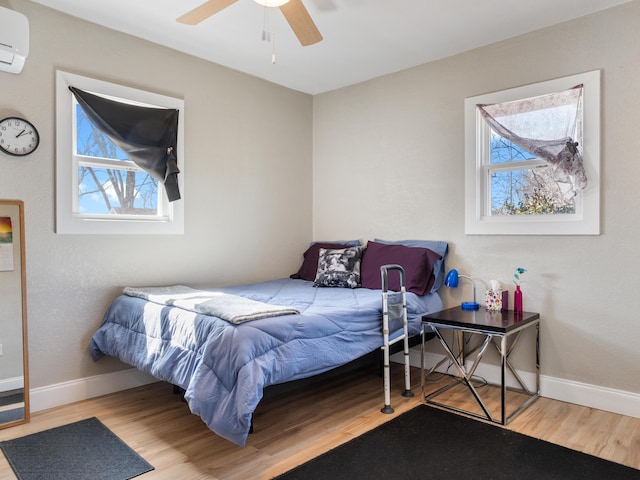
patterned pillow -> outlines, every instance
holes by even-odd
[[[340,249],[327,249],[323,248],[319,249],[318,267],[314,283],[314,287],[335,287],[356,288],[360,286],[360,265],[364,247],[360,246]]]
[[[307,280],[308,281],[314,281],[317,272],[318,262],[318,257],[320,248],[336,249],[343,248],[347,248],[353,246],[360,246],[361,244],[359,240],[346,240],[348,241],[328,242],[313,242],[303,254],[303,262],[297,273],[291,275],[290,278]]]

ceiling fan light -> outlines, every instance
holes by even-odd
[[[287,3],[290,0],[253,0],[257,3],[263,6],[268,7],[278,7]]]

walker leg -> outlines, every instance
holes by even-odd
[[[390,364],[389,353],[388,334],[388,330],[385,330],[384,335],[383,360],[384,382],[384,405],[380,412],[386,414],[390,414],[394,413],[394,409],[390,406]]]
[[[411,390],[409,346],[408,323],[406,303],[406,293],[404,283],[401,288],[403,308],[404,350],[405,381],[405,389],[401,396],[409,398],[414,397],[414,395]]]

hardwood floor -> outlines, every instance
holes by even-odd
[[[394,366],[392,377],[392,405],[396,411],[392,416],[379,413],[383,402],[381,378],[374,372],[360,372],[320,385],[264,400],[255,412],[255,433],[251,434],[246,447],[238,447],[212,433],[199,418],[191,414],[186,406],[166,383],[158,383],[33,414],[30,423],[0,431],[0,441],[15,438],[86,418],[96,416],[116,434],[154,466],[155,470],[139,477],[144,480],[249,479],[268,479],[312,458],[389,420],[421,403],[419,370],[412,371],[415,397],[407,399],[400,395],[403,385],[402,367]],[[508,425],[509,429],[640,469],[640,419],[622,416],[544,398],[540,398]],[[4,457],[0,455],[0,479],[16,479]]]

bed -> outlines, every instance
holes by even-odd
[[[211,430],[230,441],[244,446],[251,428],[252,416],[267,387],[317,375],[343,365],[379,349],[382,345],[381,319],[382,313],[379,266],[389,263],[389,256],[376,254],[378,245],[388,254],[396,251],[392,259],[403,261],[409,270],[409,282],[416,278],[410,274],[415,267],[423,278],[427,269],[427,283],[406,293],[410,336],[420,334],[422,315],[442,309],[442,302],[437,292],[444,270],[447,243],[439,242],[441,254],[422,247],[368,242],[367,247],[344,243],[313,244],[307,251],[301,269],[289,278],[210,290],[196,290],[181,286],[144,289],[128,289],[110,305],[100,326],[92,337],[90,349],[94,360],[109,355],[185,390],[185,399],[193,413],[199,415]],[[188,301],[195,295],[215,295],[217,304],[220,298],[239,299],[265,306],[268,316],[235,320],[213,310],[198,308],[199,303]],[[322,261],[338,250],[351,252],[354,247],[360,252],[358,288],[344,287],[345,269]],[[398,247],[412,250],[410,257],[418,250],[428,250],[419,265],[397,255]],[[316,271],[313,282],[303,268]],[[318,281],[322,267],[326,275]]]

